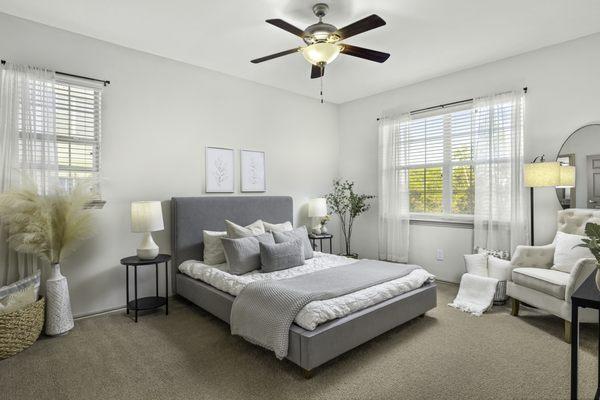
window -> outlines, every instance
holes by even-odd
[[[475,110],[471,102],[441,112],[413,115],[410,119],[400,123],[395,134],[402,137],[395,141],[395,168],[407,171],[409,186],[409,208],[413,218],[424,217],[465,219],[473,215],[474,208],[476,156],[475,149],[479,145],[478,159],[488,163],[493,153],[497,162],[509,162],[512,132],[512,103],[498,105],[492,110],[488,107]],[[490,138],[490,130],[495,132],[493,144]]]
[[[85,86],[66,81],[60,81],[55,84],[56,132],[58,159],[59,179],[62,186],[68,189],[72,188],[78,179],[97,179],[99,174],[100,154],[101,108],[102,92],[100,88]]]
[[[71,190],[79,179],[91,179],[97,182],[99,174],[100,153],[101,114],[102,88],[93,84],[87,85],[79,80],[62,80],[52,81],[40,79],[27,80],[26,90],[22,90],[22,96],[27,97],[21,99],[19,111],[19,155],[21,162],[29,165],[33,175],[32,177],[43,189],[49,183],[47,170],[57,172],[60,186],[67,190]],[[96,184],[97,193],[100,198],[99,185]]]

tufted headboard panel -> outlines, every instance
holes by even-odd
[[[585,227],[588,222],[600,224],[600,210],[586,209],[567,209],[558,211],[557,226],[557,230],[566,233],[581,235],[585,235]]]

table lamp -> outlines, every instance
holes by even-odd
[[[159,253],[159,248],[152,238],[151,232],[156,231],[163,230],[164,226],[162,214],[161,201],[137,201],[131,203],[131,232],[144,233],[143,238],[137,250],[137,256],[141,259],[147,260],[156,258]]]
[[[561,167],[559,162],[544,162],[544,154],[535,158],[532,163],[526,164],[524,166],[524,186],[530,188],[530,206],[531,214],[530,218],[531,222],[530,244],[534,246],[534,188],[539,187],[557,187],[560,183],[560,169]]]
[[[317,198],[309,200],[308,208],[308,214],[309,218],[321,218],[327,216],[327,203],[325,198]],[[312,232],[316,234],[321,234],[321,224],[319,223],[312,227]]]

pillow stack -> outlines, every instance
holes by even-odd
[[[13,312],[18,310],[29,304],[34,303],[38,297],[40,282],[40,271],[33,275],[18,281],[10,285],[0,288],[0,314]]]
[[[259,269],[263,272],[271,272],[303,265],[305,260],[313,257],[313,251],[306,227],[294,229],[290,221],[278,224],[274,224],[258,220],[247,226],[241,226],[226,219],[226,231],[203,231],[204,249],[204,263],[208,265],[227,263],[231,274],[240,275]]]

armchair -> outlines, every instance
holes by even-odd
[[[571,339],[571,296],[573,292],[596,268],[596,260],[584,258],[577,261],[570,273],[551,269],[554,264],[554,257],[555,247],[553,243],[545,246],[518,246],[511,260],[512,268],[511,278],[507,285],[507,294],[512,300],[512,315],[517,316],[519,312],[519,307],[522,302],[553,314],[564,320],[564,340],[570,343]],[[600,222],[600,211],[581,209],[567,209],[558,212],[558,231],[574,234],[584,235],[584,229],[587,222]],[[598,311],[589,309],[581,309],[579,321],[585,323],[598,323]]]

